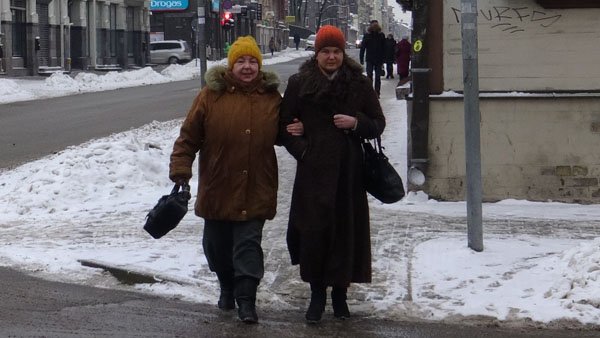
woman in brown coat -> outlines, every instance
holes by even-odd
[[[366,192],[363,181],[363,170],[361,138],[375,138],[383,132],[385,121],[379,101],[368,78],[362,74],[362,67],[345,54],[345,40],[340,30],[332,26],[323,26],[317,34],[315,45],[315,56],[302,65],[298,73],[290,77],[281,108],[280,132],[282,143],[298,162],[292,197],[287,237],[292,264],[300,264],[300,274],[303,281],[310,283],[311,299],[306,318],[310,324],[320,321],[326,302],[326,287],[332,286],[331,296],[334,315],[340,319],[350,316],[346,301],[346,291],[350,283],[367,283],[371,281],[371,259],[369,213]],[[290,128],[286,128],[295,118],[303,122],[304,135],[295,136],[289,133]]]
[[[187,115],[173,149],[170,165],[170,179],[177,183],[186,183],[192,177],[192,166],[196,153],[200,151],[198,195],[195,206],[195,215],[204,218],[203,247],[210,269],[217,274],[221,290],[218,307],[224,310],[234,309],[237,301],[239,318],[246,323],[256,323],[258,319],[255,309],[255,303],[257,287],[264,273],[263,251],[261,245],[263,226],[266,220],[275,217],[278,180],[277,164],[274,147],[278,132],[279,112],[281,97],[278,91],[279,80],[275,74],[261,71],[262,55],[253,37],[240,37],[231,47],[228,53],[228,67],[216,66],[206,72],[207,86],[200,91]]]

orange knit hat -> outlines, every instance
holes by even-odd
[[[336,47],[345,50],[345,39],[343,34],[340,29],[334,26],[327,25],[320,27],[317,33],[315,43],[315,51],[317,54],[321,48],[326,47]]]

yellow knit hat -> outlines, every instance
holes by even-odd
[[[248,55],[253,57],[257,59],[259,63],[259,68],[263,67],[262,66],[262,56],[259,48],[255,40],[252,36],[242,36],[237,39],[230,47],[227,58],[228,58],[228,68],[231,70],[234,64],[240,57]]]

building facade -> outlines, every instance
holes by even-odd
[[[73,68],[80,69],[115,69],[145,66],[147,59],[147,47],[149,36],[149,1],[137,0],[98,1],[72,0],[0,0],[0,43],[2,47],[0,55],[3,73],[12,76],[34,75],[55,70],[68,71]]]
[[[599,46],[600,28],[597,24],[600,8],[598,1],[582,0],[563,1],[547,0],[485,0],[477,2],[478,67],[481,164],[481,183],[484,201],[496,201],[511,198],[538,201],[553,201],[588,203],[600,203],[600,155],[595,149],[600,132],[600,71],[596,65]],[[412,96],[409,100],[410,139],[408,165],[423,170],[426,179],[423,185],[408,187],[414,190],[423,190],[433,198],[441,200],[464,200],[467,186],[463,83],[461,37],[461,4],[459,0],[416,0],[410,2],[413,17]]]
[[[215,60],[225,57],[227,48],[238,36],[253,35],[263,52],[268,51],[268,43],[271,37],[280,43],[278,48],[286,48],[288,39],[285,18],[287,12],[286,0],[270,0],[252,1],[248,0],[230,1],[206,0],[204,9],[200,9],[202,3],[196,0],[167,1],[163,2],[155,0],[151,3],[150,30],[150,39],[154,41],[159,40],[171,40],[178,39],[187,41],[192,48],[194,58],[199,55],[199,48],[206,48],[207,58]],[[204,11],[205,39],[205,45],[199,46],[198,34],[202,34],[198,29],[198,24]],[[233,20],[233,26],[225,28],[221,25],[221,20],[227,11]]]

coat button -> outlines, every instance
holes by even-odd
[[[247,213],[246,209],[245,211],[244,209],[241,213],[242,215],[246,215]]]
[[[252,132],[250,131],[252,130],[249,129],[245,130],[246,135],[247,134],[250,134]]]
[[[245,176],[246,174],[247,176],[248,172],[247,170],[243,170],[242,172]]]

